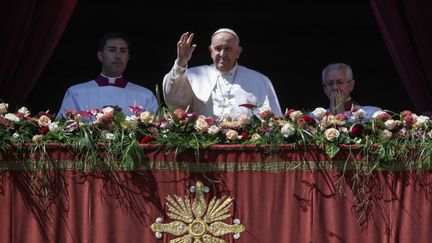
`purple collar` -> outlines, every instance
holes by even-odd
[[[115,79],[115,83],[111,84],[110,82],[109,84],[108,78],[101,76],[103,75],[98,75],[98,76],[95,80],[98,85],[102,87],[103,86],[110,86],[108,85],[115,86],[121,88],[125,88],[128,82],[127,80],[122,77],[118,78]]]

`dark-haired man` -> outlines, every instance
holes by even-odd
[[[129,42],[127,37],[120,33],[111,32],[103,36],[100,42],[97,53],[97,57],[101,64],[101,73],[93,80],[75,85],[69,88],[66,92],[60,109],[57,115],[58,118],[63,117],[67,110],[73,109],[77,111],[81,111],[96,108],[101,108],[107,106],[119,107],[127,115],[131,115],[133,111],[130,111],[129,106],[141,106],[147,111],[156,112],[158,108],[157,100],[155,96],[149,89],[127,81],[122,75],[126,69],[129,59]]]

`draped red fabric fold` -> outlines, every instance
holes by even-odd
[[[134,171],[92,171],[72,170],[77,158],[66,149],[50,149],[51,163],[56,169],[37,174],[15,167],[22,161],[10,156],[3,156],[0,164],[4,169],[0,174],[0,242],[31,242],[35,243],[50,242],[74,243],[79,242],[164,242],[181,237],[165,233],[162,240],[157,240],[150,227],[159,216],[167,223],[173,221],[167,214],[167,196],[176,196],[193,200],[195,195],[188,190],[199,180],[203,182],[210,190],[206,198],[207,204],[212,197],[220,198],[230,196],[234,198],[230,218],[223,221],[231,225],[234,219],[239,219],[246,229],[238,240],[234,240],[232,233],[216,237],[229,242],[362,242],[428,242],[430,237],[430,226],[432,222],[432,174],[428,171],[382,171],[373,173],[370,177],[354,178],[351,170],[342,171],[331,166],[346,161],[347,156],[357,154],[347,150],[331,161],[324,152],[313,148],[307,151],[289,146],[276,150],[261,149],[245,146],[218,146],[200,151],[198,156],[193,150],[178,154],[149,146],[143,154],[141,169]],[[354,191],[354,185],[360,186]]]
[[[369,0],[387,47],[407,92],[418,113],[425,113],[429,114],[432,110],[432,44],[432,15],[430,14],[432,10],[432,2],[421,0]]]
[[[0,31],[1,35],[0,42],[1,53],[0,60],[0,98],[9,104],[12,111],[23,103],[35,84],[56,47],[62,35],[76,4],[77,0],[38,1],[36,0],[18,0],[16,1],[7,1],[3,3],[0,9],[1,22]]]

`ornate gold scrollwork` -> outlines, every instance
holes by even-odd
[[[163,223],[161,218],[156,219],[156,222],[150,226],[151,230],[155,233],[157,238],[162,238],[162,233],[164,232],[180,237],[169,241],[172,243],[200,243],[204,242],[219,243],[225,243],[225,241],[216,237],[230,233],[234,233],[234,238],[238,239],[245,228],[237,218],[232,225],[220,222],[231,217],[230,210],[233,200],[231,197],[224,197],[219,199],[215,197],[211,200],[208,206],[207,205],[204,194],[207,188],[199,180],[193,188],[193,192],[195,192],[195,198],[192,205],[188,197],[182,198],[175,195],[172,197],[167,195],[167,214],[170,219],[175,221],[165,224]]]

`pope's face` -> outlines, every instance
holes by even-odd
[[[209,47],[210,54],[216,68],[220,71],[224,73],[230,71],[235,65],[237,60],[240,56],[242,49],[239,45],[238,39],[233,35],[229,33],[225,32],[220,32],[213,37],[211,45]]]

